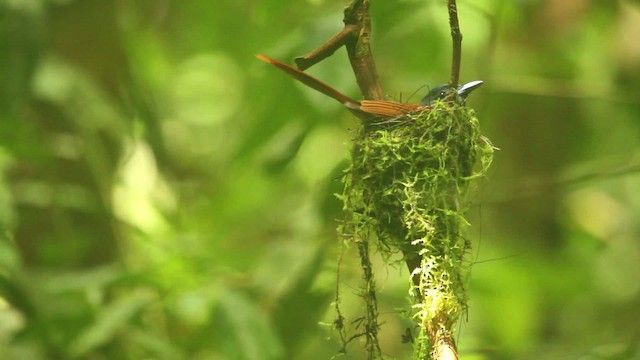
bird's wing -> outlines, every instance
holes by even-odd
[[[360,110],[371,115],[381,117],[394,117],[403,115],[409,113],[427,109],[430,107],[417,104],[408,104],[395,102],[374,100],[362,100],[360,103]]]

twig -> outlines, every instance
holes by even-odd
[[[491,197],[483,200],[482,205],[496,206],[499,205],[510,204],[516,201],[522,201],[539,197],[548,194],[552,194],[557,191],[568,191],[576,189],[583,185],[594,182],[607,180],[629,175],[635,175],[640,174],[640,162],[633,163],[596,171],[582,171],[578,173],[563,173],[556,177],[542,177],[532,178],[525,181],[519,186],[509,189],[501,189],[501,196]]]
[[[310,67],[331,55],[342,46],[346,47],[349,59],[360,90],[365,99],[372,100],[379,100],[384,98],[384,93],[379,83],[375,63],[371,51],[370,45],[371,27],[369,11],[370,0],[355,0],[344,10],[344,21],[345,27],[337,34],[306,55],[295,59],[296,64],[301,71]]]
[[[449,18],[452,40],[452,62],[450,84],[452,88],[457,88],[459,82],[459,78],[462,47],[461,49],[462,36],[460,29],[458,20],[456,0],[448,0],[448,6]]]
[[[357,26],[348,23],[340,32],[311,52],[303,56],[295,58],[295,62],[299,70],[303,71],[330,56],[341,47],[346,45],[349,38],[356,35]]]
[[[362,295],[365,300],[367,314],[364,319],[364,333],[366,341],[366,347],[369,360],[380,359],[382,352],[379,343],[378,334],[379,330],[378,317],[377,298],[375,282],[372,268],[372,264],[369,255],[369,244],[367,239],[362,239],[357,243],[360,256],[363,273],[364,286]]]

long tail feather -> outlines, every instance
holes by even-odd
[[[360,107],[360,102],[356,101],[345,95],[321,81],[299,70],[279,61],[258,53],[256,56],[258,59],[271,64],[283,71],[293,78],[318,91],[338,101],[345,106],[352,110],[359,109]]]

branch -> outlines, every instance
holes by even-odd
[[[349,59],[360,90],[366,100],[379,100],[384,98],[384,94],[379,83],[375,63],[371,51],[370,45],[371,27],[369,9],[370,0],[354,0],[344,11],[344,21],[345,27],[337,34],[306,55],[295,59],[296,64],[300,70],[304,70],[330,56],[343,45],[346,47]]]
[[[450,82],[451,88],[458,88],[461,59],[462,48],[461,50],[462,35],[460,29],[458,20],[456,0],[448,0],[448,6],[449,18],[452,40],[452,62]]]
[[[451,322],[441,316],[435,319],[431,324],[427,324],[427,328],[430,338],[433,343],[433,348],[431,352],[431,356],[433,360],[457,360],[459,359],[456,345],[451,335]]]
[[[435,360],[458,360],[458,351],[455,342],[451,336],[450,326],[438,321],[443,319],[436,319],[433,324],[428,325],[427,330],[433,342],[433,348],[431,352],[431,357]]]
[[[347,52],[359,87],[365,99],[372,100],[379,100],[384,99],[384,94],[380,85],[375,64],[370,47],[371,25],[369,10],[370,0],[353,0],[352,4],[347,7],[344,12],[344,22],[346,26],[355,25],[358,30],[357,34],[346,43]]]
[[[301,57],[295,58],[295,62],[299,70],[303,71],[330,56],[341,47],[346,45],[349,38],[356,36],[357,32],[357,27],[354,25],[346,25],[340,32],[311,52]]]

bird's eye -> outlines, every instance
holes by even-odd
[[[445,96],[446,94],[446,92],[445,91],[441,91],[440,94],[440,96]]]

